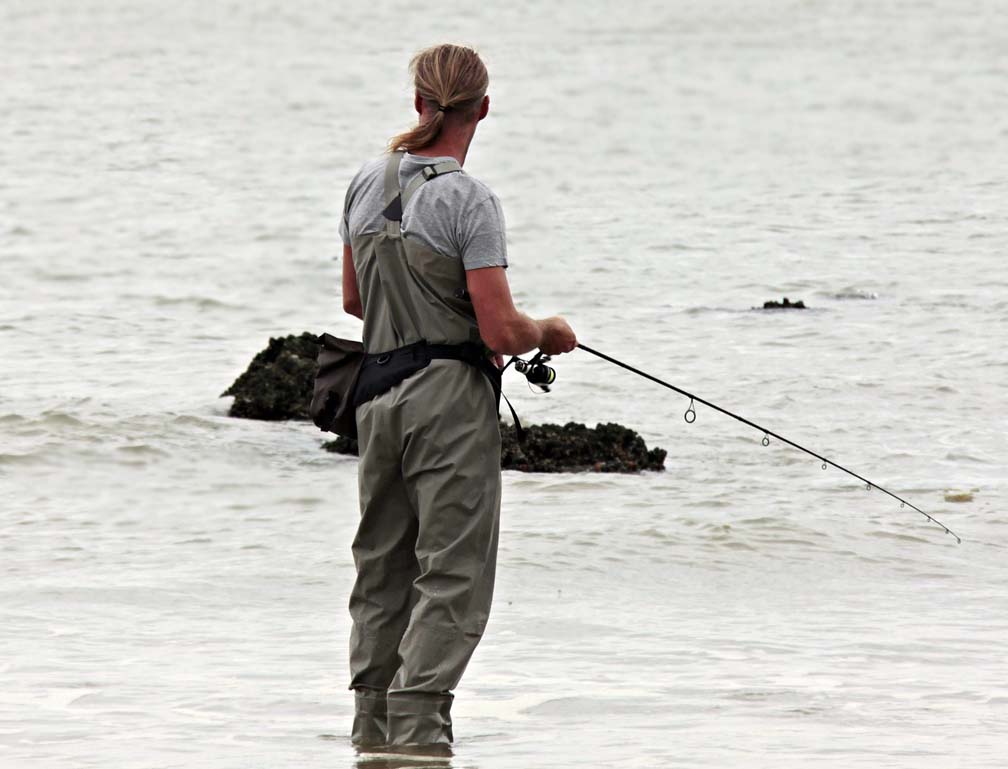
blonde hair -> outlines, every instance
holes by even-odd
[[[448,44],[442,44],[421,51],[414,56],[408,67],[413,75],[416,92],[436,110],[432,117],[411,129],[392,138],[389,144],[390,151],[413,151],[431,144],[440,133],[448,112],[455,112],[470,120],[474,116],[486,92],[488,85],[488,73],[478,54],[470,48]]]

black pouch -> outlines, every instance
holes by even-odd
[[[338,338],[324,332],[318,339],[320,347],[317,359],[319,366],[315,379],[312,400],[308,410],[313,421],[321,430],[331,432],[350,438],[357,438],[354,395],[365,355],[363,345],[359,342]]]
[[[384,353],[366,355],[364,361],[354,399],[355,407],[386,392],[429,365],[433,358],[431,348],[424,340]]]
[[[353,408],[386,392],[428,366],[434,359],[455,359],[470,364],[486,376],[491,385],[498,411],[502,394],[502,373],[487,356],[486,350],[482,345],[470,343],[454,344],[430,344],[423,339],[415,343],[385,353],[365,354],[353,398]],[[519,442],[524,442],[524,432],[517,414],[508,400],[504,398],[514,419],[514,424]]]

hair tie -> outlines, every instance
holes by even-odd
[[[437,111],[442,112],[446,112],[452,108],[448,107],[438,104]]]

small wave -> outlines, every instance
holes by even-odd
[[[284,241],[296,239],[300,234],[293,230],[284,230],[280,230],[264,232],[258,234],[253,238],[257,242],[265,242]]]
[[[648,245],[644,247],[645,251],[664,253],[676,251],[687,251],[710,252],[715,250],[713,246],[699,245],[695,245],[679,242],[661,243]]]
[[[948,452],[944,459],[955,462],[969,462],[986,464],[987,460],[982,457],[964,453]]]
[[[44,457],[35,452],[26,454],[0,454],[0,466],[9,466],[28,465],[40,460],[44,461]]]
[[[664,543],[673,542],[677,542],[681,539],[668,533],[652,527],[638,532],[638,535],[642,537]]]
[[[710,497],[691,501],[684,502],[683,505],[690,508],[711,509],[719,509],[730,508],[734,506],[735,502],[729,499],[719,499]]]
[[[930,541],[923,537],[904,533],[881,530],[877,530],[868,534],[870,536],[882,539],[887,539],[925,544]]]
[[[89,273],[75,272],[56,272],[44,270],[36,270],[35,275],[40,281],[58,283],[67,283],[86,282],[94,279],[98,276]]]
[[[158,457],[169,456],[166,452],[154,446],[147,444],[131,444],[117,447],[115,451],[132,456],[147,456]]]
[[[877,300],[879,295],[875,292],[854,287],[849,287],[835,292],[817,292],[821,295],[836,300]]]
[[[757,548],[744,542],[731,540],[718,541],[715,549],[724,549],[755,552]]]
[[[925,580],[936,580],[940,581],[955,580],[959,578],[957,574],[951,573],[929,572],[913,571],[913,574],[916,579]]]
[[[70,414],[60,411],[48,410],[41,413],[41,426],[52,427],[77,427],[84,426],[84,422]]]
[[[167,296],[157,296],[152,299],[155,306],[169,307],[173,306],[186,305],[194,306],[199,309],[235,309],[239,306],[212,297],[192,296],[171,297]]]
[[[194,415],[180,415],[175,417],[171,420],[173,424],[184,426],[193,426],[218,431],[226,427],[216,420]],[[226,414],[226,408],[221,414]]]
[[[526,715],[539,716],[546,716],[558,718],[582,718],[586,716],[607,716],[618,712],[639,713],[641,705],[640,699],[616,699],[569,696],[547,700],[539,704],[524,708],[521,712]]]
[[[762,516],[758,517],[740,519],[736,525],[765,528],[771,528],[779,530],[788,528],[780,518],[769,516]]]
[[[732,308],[722,307],[700,306],[686,308],[683,313],[687,315],[700,315],[710,313],[747,313],[756,308]]]

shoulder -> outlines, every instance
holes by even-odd
[[[382,156],[368,161],[359,169],[350,182],[346,190],[343,209],[345,221],[352,211],[368,210],[378,204],[382,198],[384,187],[384,169],[388,156]]]
[[[498,198],[487,184],[463,171],[455,173],[447,174],[438,178],[441,182],[440,189],[444,195],[450,197],[456,211],[460,214],[465,214],[475,209],[488,207],[495,210],[500,210],[500,204]]]
[[[387,156],[382,156],[371,159],[364,163],[351,180],[349,187],[351,190],[371,182],[376,178],[380,178],[384,170],[387,160]]]
[[[479,204],[491,198],[496,200],[496,196],[486,184],[463,170],[440,175],[430,183],[423,185],[420,189],[432,192],[438,197],[445,196],[451,198],[453,203],[465,208]],[[401,177],[404,182],[411,178],[425,166],[442,161],[454,160],[447,156],[428,157],[405,153],[401,169]]]
[[[497,201],[497,197],[488,185],[482,181],[464,172],[458,175],[463,178],[469,187],[470,192],[470,196],[477,204],[488,200]]]

